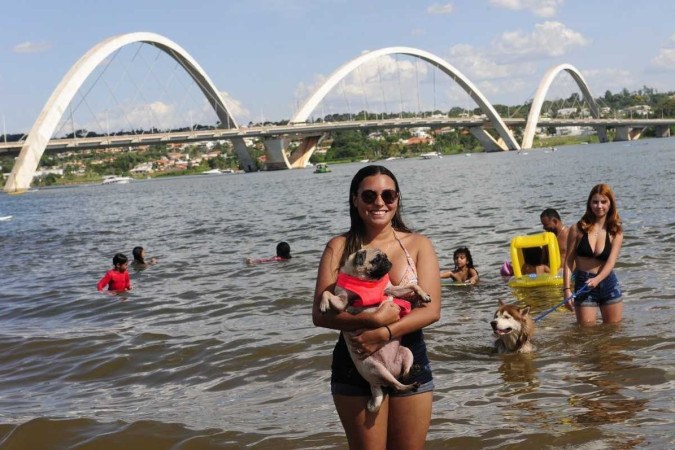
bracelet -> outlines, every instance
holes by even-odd
[[[385,325],[385,327],[387,330],[389,334],[389,338],[388,341],[390,341],[394,338],[393,337],[391,330],[388,325]]]
[[[563,292],[567,290],[570,290],[571,292],[571,288],[569,287],[564,287],[563,290]]]

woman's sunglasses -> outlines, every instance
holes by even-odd
[[[394,204],[398,200],[399,194],[396,190],[391,189],[387,189],[379,193],[375,191],[371,190],[364,190],[360,193],[360,197],[363,202],[367,204],[373,204],[376,200],[379,195],[384,202],[389,205]]]

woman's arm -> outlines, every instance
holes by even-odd
[[[611,249],[610,254],[606,262],[603,264],[601,269],[596,276],[590,279],[587,284],[590,288],[594,288],[609,275],[614,268],[622,246],[623,234],[620,230],[614,237],[611,243]]]
[[[312,313],[313,322],[315,326],[348,331],[354,331],[366,328],[379,328],[398,320],[400,308],[392,302],[384,302],[377,311],[370,313],[365,312],[354,315],[343,311],[339,312],[330,311],[324,314],[319,308],[323,292],[327,290],[334,292],[339,266],[339,262],[345,243],[345,239],[342,235],[332,238],[325,248],[320,261],[315,289]]]
[[[563,297],[567,298],[573,293],[571,285],[571,274],[575,263],[577,242],[580,236],[578,226],[574,225],[570,227],[568,236],[566,254],[564,262],[563,275]],[[572,311],[573,307],[568,301],[565,306]]]

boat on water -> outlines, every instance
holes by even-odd
[[[113,184],[125,184],[129,183],[132,179],[131,177],[125,177],[114,175],[107,175],[109,176],[104,176],[102,181],[101,183],[102,185]]]
[[[12,215],[8,215],[6,216],[0,216],[0,221],[7,221],[11,220],[13,216]]]
[[[442,158],[441,154],[438,152],[428,152],[430,153],[425,153],[420,155],[422,159],[427,159]]]
[[[207,171],[201,172],[202,175],[217,175],[227,173],[232,173],[234,172],[230,169],[225,169],[223,170],[215,168]]]
[[[315,167],[314,173],[326,173],[331,172],[331,170],[327,164],[323,163],[317,163]]]

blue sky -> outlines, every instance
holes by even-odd
[[[288,119],[311,91],[340,66],[365,51],[394,46],[414,47],[441,57],[466,75],[492,103],[517,104],[531,98],[547,68],[569,62],[581,71],[595,96],[624,89],[635,90],[645,85],[662,92],[675,90],[675,0],[584,0],[464,0],[445,1],[375,0],[220,0],[178,1],[120,0],[114,1],[28,1],[3,3],[0,19],[0,112],[8,133],[27,132],[52,92],[75,61],[93,46],[108,36],[146,30],[166,36],[192,54],[226,98],[238,122]],[[459,106],[474,107],[458,97]]]

